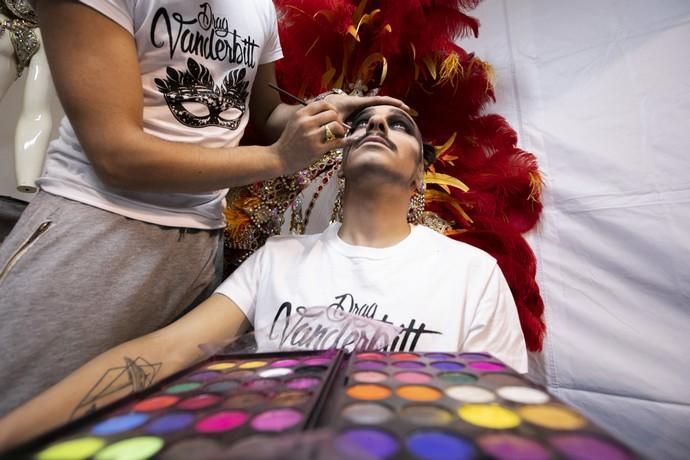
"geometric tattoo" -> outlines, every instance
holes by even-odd
[[[125,356],[125,366],[108,369],[89,391],[77,406],[71,415],[70,420],[92,412],[96,410],[99,401],[108,396],[126,389],[130,389],[129,393],[135,393],[151,386],[163,363],[156,363],[152,364],[140,356],[133,360]]]

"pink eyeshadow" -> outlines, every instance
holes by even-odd
[[[242,425],[247,421],[248,417],[247,413],[242,411],[223,411],[211,415],[200,420],[196,425],[197,431],[204,433],[211,433],[227,431],[234,429]]]

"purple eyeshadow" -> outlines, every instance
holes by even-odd
[[[386,363],[381,361],[369,360],[360,361],[356,362],[354,366],[358,369],[372,370],[373,369],[381,369],[386,367]]]
[[[417,369],[425,367],[425,364],[420,362],[414,361],[400,361],[393,363],[393,366],[398,368],[407,369]]]
[[[492,357],[490,355],[481,353],[460,353],[459,357],[466,360],[484,360],[489,359]]]
[[[150,434],[155,434],[159,435],[169,433],[183,429],[192,424],[195,418],[194,414],[184,413],[173,413],[161,417],[153,421],[146,427],[145,431]]]
[[[205,372],[201,372],[193,374],[188,377],[189,380],[196,381],[207,381],[212,380],[222,375],[222,373],[218,372],[211,371],[207,371]]]
[[[549,440],[552,446],[570,459],[575,460],[597,460],[601,459],[612,460],[627,460],[632,457],[620,447],[604,440],[588,436],[574,434],[572,435],[565,435],[553,436]]]
[[[290,389],[309,389],[320,384],[320,379],[313,377],[302,377],[296,378],[291,380],[287,382],[286,387]]]
[[[418,432],[412,435],[407,439],[406,444],[407,448],[411,452],[418,458],[426,460],[461,460],[474,458],[475,453],[475,449],[472,443],[468,440],[445,432],[437,431],[428,431],[426,432]]]
[[[433,359],[444,360],[456,358],[453,354],[445,353],[425,353],[424,356],[429,359]]]
[[[345,431],[337,438],[335,444],[337,450],[344,454],[344,458],[361,458],[386,459],[390,457],[400,450],[400,446],[398,440],[390,434],[381,430],[362,428]]]
[[[482,450],[498,460],[547,460],[551,458],[549,452],[539,443],[531,439],[522,437],[513,434],[502,433],[498,434],[491,434],[484,436],[479,439],[478,443]]]
[[[258,380],[253,380],[245,382],[244,386],[253,390],[266,390],[271,389],[275,387],[280,383],[279,380],[273,379],[256,379]]]
[[[461,363],[453,361],[438,361],[431,363],[431,366],[437,369],[448,371],[454,371],[464,369],[465,365]]]
[[[329,364],[331,360],[326,358],[322,358],[316,357],[318,358],[312,358],[306,359],[304,360],[304,364],[308,365],[317,366],[325,365]]]

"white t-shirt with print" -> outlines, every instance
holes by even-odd
[[[324,306],[401,326],[403,331],[391,344],[388,350],[489,352],[520,372],[527,372],[526,347],[514,301],[506,281],[494,258],[477,248],[451,239],[423,226],[413,226],[410,235],[394,246],[382,249],[349,245],[338,237],[339,224],[332,224],[322,234],[272,237],[215,290],[236,303],[257,331],[267,331],[277,322],[282,327],[288,323],[299,307]]]
[[[258,66],[282,58],[277,28],[276,12],[271,0],[79,0],[118,24],[132,34],[136,43],[144,97],[143,119],[145,132],[165,140],[195,144],[211,148],[232,147],[238,145],[249,118],[249,97]],[[43,190],[132,218],[165,226],[200,228],[220,228],[224,226],[223,208],[226,189],[204,193],[156,193],[128,192],[111,188],[97,177],[82,148],[68,119],[63,118],[58,138],[52,142],[48,150],[45,173],[38,183]],[[117,62],[102,71],[117,75]]]

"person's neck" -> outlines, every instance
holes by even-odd
[[[338,233],[339,237],[345,242],[352,245],[379,248],[391,247],[404,239],[410,234],[410,226],[407,220],[407,216],[409,205],[409,196],[405,191],[398,188],[391,188],[384,190],[379,187],[374,190],[368,190],[346,189],[343,199],[343,221]]]

